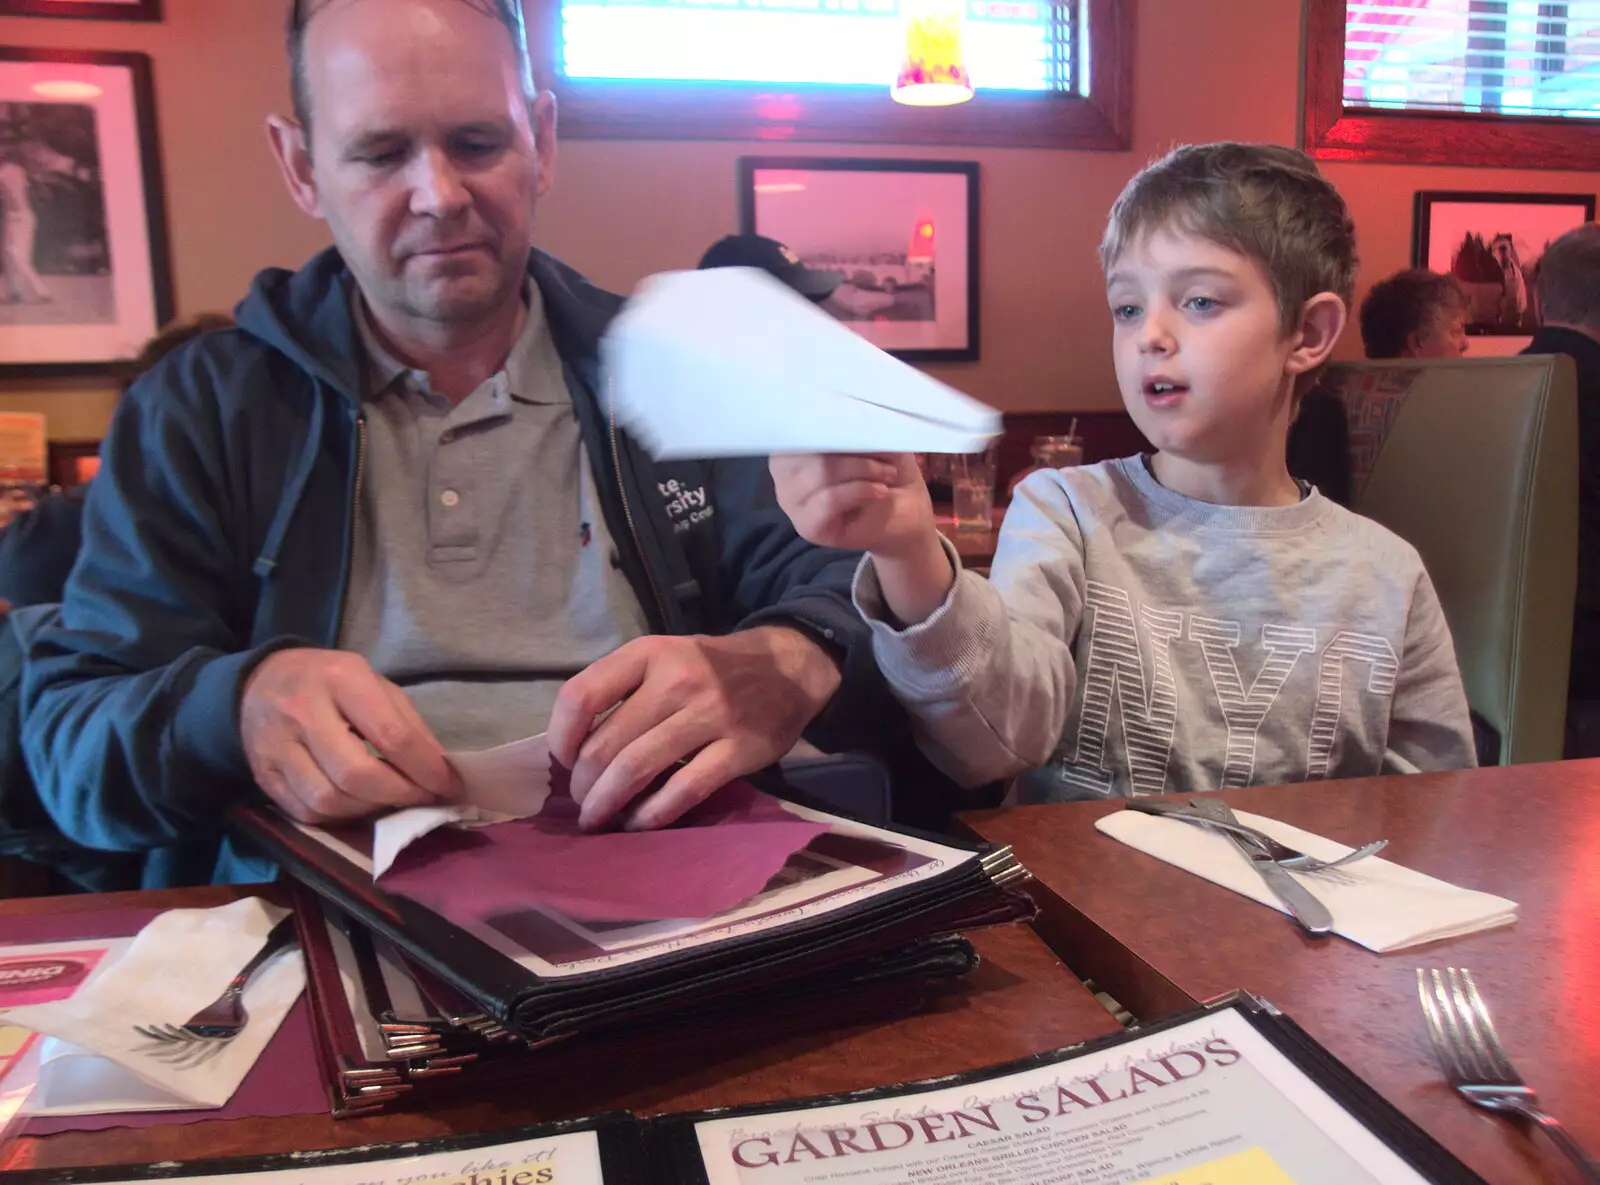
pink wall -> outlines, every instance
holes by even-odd
[[[981,162],[983,361],[929,367],[943,379],[1007,410],[1107,408],[1118,405],[1095,245],[1112,198],[1144,160],[1178,142],[1226,138],[1296,142],[1301,8],[1300,0],[1230,0],[1226,6],[1183,0],[1139,0],[1136,36],[1135,145],[1130,153],[793,145],[795,154],[930,157]],[[278,0],[167,0],[168,20],[160,25],[0,17],[0,44],[140,50],[154,55],[180,312],[231,307],[257,268],[295,264],[327,241],[321,227],[303,218],[288,201],[268,159],[261,127],[266,112],[283,107],[286,91]],[[540,212],[542,243],[601,282],[625,290],[654,270],[692,266],[706,245],[736,227],[735,166],[740,154],[771,154],[770,143],[571,141],[562,145],[554,191]],[[1327,168],[1352,205],[1362,239],[1362,285],[1408,263],[1412,193],[1419,188],[1600,191],[1600,174],[1341,164]],[[102,383],[0,385],[0,410],[45,410],[55,438],[99,436],[113,401]],[[1341,347],[1347,357],[1360,352],[1352,336]]]

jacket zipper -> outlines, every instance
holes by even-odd
[[[611,384],[612,380],[607,378],[607,416],[613,464],[618,485],[618,491],[627,525],[657,608],[662,629],[667,629],[670,625],[665,606],[641,542],[628,499],[621,460],[618,433],[615,414],[615,399]]]
[[[367,426],[365,414],[359,413],[357,419],[357,441],[353,492],[347,525],[344,585],[334,625],[333,635],[327,643],[330,648],[337,647],[348,603],[348,597],[353,571],[355,536],[364,476],[367,436]]]

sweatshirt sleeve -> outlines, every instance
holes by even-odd
[[[1383,772],[1394,773],[1471,768],[1477,764],[1468,706],[1449,628],[1429,576],[1422,570],[1411,602],[1404,652],[1393,698]]]
[[[1019,485],[1000,532],[990,580],[961,570],[953,548],[945,544],[958,577],[944,603],[925,621],[902,629],[887,610],[870,556],[862,561],[854,586],[855,604],[872,629],[874,654],[894,693],[911,713],[921,746],[934,763],[964,786],[976,786],[1044,764],[1057,746],[1075,695],[1077,677],[1071,648],[1083,613],[1086,588],[1082,538],[1070,501],[1053,474],[1041,474]]]
[[[41,801],[63,833],[86,846],[112,850],[143,850],[219,833],[227,807],[254,789],[238,732],[237,706],[243,684],[260,659],[284,641],[251,649],[241,608],[254,602],[249,565],[231,529],[238,497],[223,469],[222,433],[214,403],[201,395],[197,376],[180,371],[181,350],[131,390],[117,410],[85,508],[82,552],[66,589],[59,619],[31,641],[23,684],[23,745]]]

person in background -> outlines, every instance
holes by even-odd
[[[1367,358],[1456,358],[1466,352],[1466,296],[1454,277],[1419,269],[1397,272],[1374,285],[1360,307],[1360,327]],[[1315,387],[1305,394],[1287,441],[1288,468],[1293,477],[1308,482],[1340,506],[1350,507],[1353,496],[1348,423],[1343,401],[1331,393]]]
[[[1452,276],[1421,269],[1408,269],[1396,273],[1376,283],[1361,304],[1359,319],[1365,354],[1368,359],[1422,358],[1455,358],[1467,353],[1467,298],[1459,282]]]
[[[80,547],[80,524],[87,485],[42,495],[31,509],[21,511],[0,527],[0,600],[7,609],[35,604],[59,602]],[[224,314],[206,313],[187,321],[173,323],[145,344],[137,357],[118,366],[115,372],[123,392],[173,350],[201,334],[233,325],[232,318]]]
[[[1592,222],[1564,233],[1547,248],[1539,262],[1536,281],[1542,322],[1523,354],[1566,354],[1574,359],[1577,371],[1579,432],[1579,570],[1569,688],[1569,758],[1600,756],[1600,672],[1600,222]]]
[[[699,270],[729,267],[746,267],[764,270],[797,293],[816,303],[824,302],[844,281],[843,273],[807,268],[796,254],[781,242],[756,234],[738,234],[723,237],[706,250],[698,265]]]
[[[1353,225],[1343,199],[1305,154],[1279,146],[1224,143],[1180,148],[1134,177],[1113,207],[1102,245],[1118,384],[1129,412],[1156,453],[1033,475],[1020,486],[1003,523],[989,582],[968,573],[936,529],[929,496],[907,455],[772,457],[779,501],[811,541],[867,550],[853,589],[887,679],[917,721],[925,750],[949,775],[970,786],[1045,765],[1017,784],[1023,802],[1139,796],[1474,765],[1468,709],[1448,627],[1418,552],[1380,525],[1338,507],[1288,474],[1284,442],[1298,397],[1328,358],[1344,326],[1356,263]]]

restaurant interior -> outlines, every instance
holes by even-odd
[[[1600,701],[1584,548],[1599,550],[1600,255],[1589,237],[1589,322],[1549,315],[1543,252],[1595,223],[1600,184],[1600,0],[521,0],[538,149],[537,198],[519,215],[579,301],[608,311],[575,363],[573,313],[535,262],[514,325],[539,323],[559,384],[604,389],[567,416],[581,523],[558,560],[580,574],[549,603],[595,647],[561,676],[661,635],[741,635],[789,618],[699,562],[778,563],[816,543],[774,454],[912,455],[951,568],[933,603],[999,605],[1064,582],[1026,569],[1046,521],[1090,556],[1061,645],[1075,720],[1105,713],[1123,761],[1192,733],[1161,718],[1163,617],[1221,705],[1226,750],[1203,786],[1177,760],[1078,796],[1027,790],[1068,748],[959,793],[945,740],[872,745],[873,716],[908,698],[887,654],[923,627],[852,552],[828,603],[866,639],[839,660],[832,616],[787,629],[884,697],[808,709],[866,746],[807,738],[731,767],[676,826],[645,811],[598,830],[584,803],[621,785],[583,739],[628,718],[627,698],[541,700],[537,725],[437,748],[471,806],[392,797],[317,815],[293,811],[256,755],[247,681],[191,673],[231,646],[262,664],[302,647],[376,657],[404,614],[428,599],[368,527],[422,519],[427,563],[478,561],[439,525],[493,497],[546,519],[472,419],[453,421],[425,451],[433,485],[413,510],[319,515],[306,507],[361,504],[419,445],[390,414],[363,410],[347,447],[244,304],[338,263],[353,210],[376,219],[377,165],[311,154],[292,97],[285,19],[323,86],[356,57],[317,62],[316,24],[363,8],[437,26],[426,76],[453,94],[458,23],[508,20],[504,0],[0,1],[0,613],[0,1170],[22,1182],[238,1179],[238,1184],[915,1181],[1094,1185],[1600,1181]],[[1126,608],[1132,658],[1112,659],[1083,502],[1041,521],[1049,489],[1165,449],[1162,390],[1127,393],[1101,253],[1109,211],[1140,172],[1181,146],[1225,142],[1298,148],[1349,210],[1357,257],[1347,320],[1288,417],[1293,488],[1414,555],[1443,633],[1472,756],[1330,767],[1318,741],[1357,697],[1406,693],[1414,649],[1310,635],[1293,776],[1263,778],[1284,626],[1205,620],[1201,603]],[[392,364],[386,401],[455,408],[439,371],[401,351],[358,267],[315,389]],[[1375,350],[1367,312],[1375,285],[1424,270],[1449,285],[1459,345],[1395,351]],[[115,829],[65,821],[113,782],[149,780],[183,802]],[[461,390],[512,422],[539,404],[504,392],[532,371],[520,338]],[[627,786],[667,795],[721,745],[710,732]],[[504,585],[455,575],[450,615],[490,624]],[[66,695],[145,651],[167,656],[106,697]],[[204,865],[155,862],[182,817],[211,843]],[[424,780],[348,715],[348,742],[393,778]],[[1204,565],[1219,537],[1198,527],[1155,561]],[[387,609],[357,597],[319,617],[351,581],[391,582]],[[436,220],[437,179],[415,183],[401,218]],[[765,506],[784,539],[728,543]],[[66,550],[28,552],[58,512],[71,518]],[[957,689],[916,719],[961,714],[980,694]],[[442,110],[437,94],[391,89],[397,110]],[[1296,444],[1334,456],[1334,474],[1297,468]],[[631,581],[640,626],[608,635]],[[273,414],[206,392],[241,381]],[[140,614],[184,641],[126,639]],[[318,591],[294,582],[307,554],[324,556]],[[715,485],[756,455],[755,486]],[[1377,558],[1372,599],[1401,595]],[[1107,534],[1169,529],[1133,514]],[[457,438],[480,443],[444,478]]]

